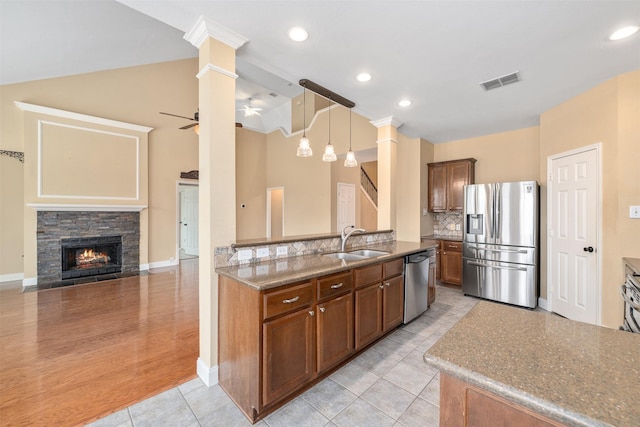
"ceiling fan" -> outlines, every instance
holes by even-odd
[[[160,112],[160,114],[162,114],[170,116],[177,117],[189,120],[196,122],[179,128],[181,130],[189,129],[193,127],[198,126],[199,118],[199,113],[197,110],[194,114],[193,118],[188,117],[164,112]]]
[[[238,111],[244,111],[244,117],[248,117],[256,115],[260,116],[260,111],[262,111],[262,108],[256,107],[251,106],[251,104],[252,98],[248,98],[247,103],[248,104],[243,107],[238,109]]]

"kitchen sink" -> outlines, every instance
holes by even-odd
[[[322,255],[324,256],[349,261],[350,261],[360,260],[368,258],[368,256],[360,255],[352,253],[339,252],[336,252],[332,253],[327,253]]]
[[[367,249],[364,249],[360,250],[350,251],[349,254],[352,254],[369,258],[371,257],[375,257],[389,254],[389,252],[374,250]]]

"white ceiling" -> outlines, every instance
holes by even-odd
[[[393,116],[401,124],[400,132],[436,143],[537,125],[540,113],[616,75],[640,68],[640,34],[618,42],[607,41],[608,35],[618,27],[630,24],[640,25],[640,1],[594,0],[515,0],[489,1],[423,0],[263,1],[107,0],[0,0],[0,84],[5,84],[192,57],[198,53],[183,37],[202,14],[250,40],[238,50],[238,107],[252,96],[252,105],[265,108],[264,114],[301,91],[297,80],[307,78],[357,103],[354,110],[372,120]],[[522,82],[487,92],[477,83],[508,74],[519,70]],[[287,38],[287,30],[294,25],[305,27],[311,36],[305,43],[295,43]],[[356,82],[355,75],[365,70],[374,76],[369,83]],[[409,108],[400,108],[395,103],[405,96],[414,102]],[[277,99],[269,96],[270,91],[278,94]],[[192,112],[174,112],[189,116]]]

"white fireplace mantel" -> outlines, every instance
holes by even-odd
[[[148,207],[145,205],[108,205],[86,204],[55,204],[33,203],[27,203],[27,206],[37,211],[82,211],[105,212],[140,212]]]

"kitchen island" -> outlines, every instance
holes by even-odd
[[[491,425],[509,425],[517,417],[533,425],[612,426],[640,426],[640,380],[640,335],[573,321],[548,313],[531,311],[496,303],[481,301],[424,354],[425,363],[441,369],[440,425],[480,425],[484,416],[491,420]],[[500,418],[509,423],[500,424]]]

